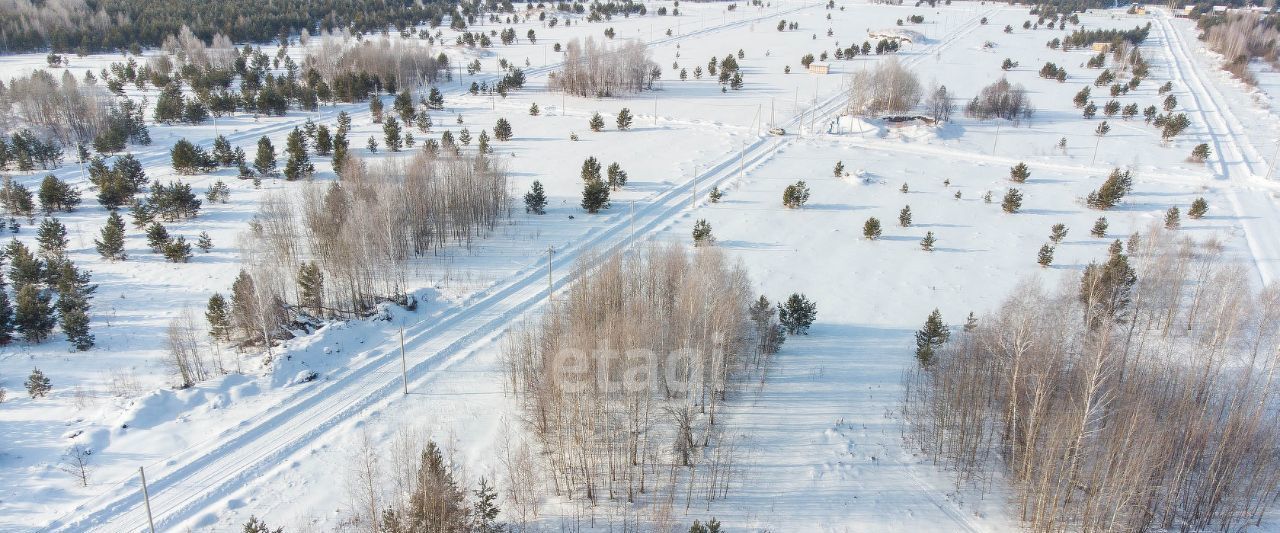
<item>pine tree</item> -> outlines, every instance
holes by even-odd
[[[71,212],[81,203],[80,191],[62,180],[52,175],[48,175],[42,181],[37,196],[43,211],[47,214],[51,214],[56,211]]]
[[[401,131],[399,123],[394,117],[388,117],[383,126],[384,139],[386,148],[393,152],[397,152],[401,149],[403,141],[401,135]]]
[[[932,231],[927,231],[926,236],[920,241],[921,248],[925,251],[932,251],[935,244],[936,240]]]
[[[1104,217],[1099,217],[1095,222],[1095,223],[1091,230],[1091,235],[1097,238],[1101,238],[1105,237],[1109,225],[1107,219]]]
[[[60,326],[68,341],[77,351],[84,351],[93,347],[95,343],[95,337],[90,332],[88,310],[88,302],[83,296],[75,292],[61,290],[58,303]]]
[[[482,130],[477,139],[477,149],[479,154],[487,154],[492,153],[492,149],[490,145],[489,137],[486,130]]]
[[[1050,239],[1055,245],[1061,243],[1064,238],[1068,235],[1068,228],[1063,224],[1060,223],[1052,225],[1051,232]]]
[[[882,230],[880,221],[874,217],[870,217],[864,224],[863,231],[864,237],[870,240],[875,240],[881,236]]]
[[[249,520],[243,525],[243,533],[283,533],[283,527],[279,527],[274,530],[264,521],[257,519],[256,516],[251,516]]]
[[[234,149],[224,135],[219,135],[214,139],[213,146],[212,157],[218,165],[225,167],[230,166],[235,162]]]
[[[216,166],[216,161],[203,150],[184,138],[178,141],[171,150],[171,160],[172,166],[179,174],[194,174],[200,172],[208,172]]]
[[[210,235],[205,231],[203,231],[199,234],[196,246],[204,253],[209,253],[213,245]]]
[[[435,87],[431,87],[428,99],[428,106],[433,109],[443,109],[444,100],[441,92]]]
[[[505,526],[497,521],[500,510],[497,504],[498,493],[488,482],[486,478],[482,477],[479,482],[479,487],[473,491],[475,498],[472,515],[475,523],[472,531],[479,533],[500,533],[506,530]]]
[[[816,304],[810,301],[802,294],[793,293],[786,302],[779,304],[779,321],[789,335],[806,335],[809,328],[816,318]]]
[[[617,113],[616,122],[617,128],[621,131],[625,131],[629,129],[633,121],[633,117],[629,109],[624,107]]]
[[[789,185],[784,189],[783,200],[784,207],[794,209],[802,207],[808,200],[810,193],[805,181],[801,180],[796,182],[795,184]]]
[[[589,156],[583,163],[580,175],[581,179],[585,182],[598,181],[602,179],[601,170],[601,165],[595,156]]]
[[[376,139],[372,136],[370,136],[367,141],[366,148],[371,153],[376,153],[378,149],[378,143]]]
[[[599,113],[595,113],[589,121],[589,126],[592,132],[598,132],[602,131],[605,125],[603,117]]]
[[[1180,228],[1180,211],[1178,207],[1172,206],[1166,213],[1164,220],[1165,228],[1173,230]]]
[[[1209,158],[1211,154],[1211,149],[1207,143],[1201,143],[1194,147],[1191,153],[1190,160],[1197,162],[1203,162]]]
[[[1028,179],[1030,174],[1027,165],[1024,163],[1020,162],[1010,169],[1010,179],[1017,183],[1023,183]]]
[[[220,293],[216,293],[210,297],[207,305],[205,315],[206,319],[210,326],[209,335],[216,340],[229,340],[231,329],[229,313],[226,300]]]
[[[69,242],[65,226],[55,218],[44,218],[37,231],[37,242],[40,256],[47,261],[52,261],[62,258],[65,254],[66,248]]]
[[[165,246],[170,242],[170,236],[165,227],[158,222],[152,222],[147,228],[146,235],[149,248],[155,253],[163,253]]]
[[[42,371],[37,368],[33,368],[33,370],[24,383],[29,395],[33,399],[40,398],[46,396],[51,390],[51,383],[50,379],[46,377]]]
[[[535,180],[533,183],[529,192],[525,194],[524,199],[526,209],[526,213],[541,215],[545,214],[545,208],[547,204],[547,200],[543,186],[539,181]]]
[[[908,185],[905,181],[900,188],[900,192],[904,194],[905,194],[909,192],[909,187]]]
[[[622,170],[618,162],[612,162],[607,170],[608,183],[611,189],[616,190],[621,189],[627,183],[627,173],[623,170]]]
[[[332,161],[333,168],[338,176],[341,177],[344,168],[349,158],[349,148],[347,139],[345,135],[339,135],[334,138]]]
[[[923,328],[915,333],[915,337],[917,348],[915,353],[920,366],[930,366],[934,361],[937,350],[948,341],[950,333],[949,328],[944,324],[939,309],[934,309],[927,318]]]
[[[704,219],[698,219],[695,224],[692,233],[693,238],[696,246],[700,246],[710,244],[714,242],[711,225]]]
[[[1051,244],[1044,244],[1039,250],[1037,256],[1037,263],[1042,267],[1047,267],[1052,263],[1055,249]]]
[[[717,203],[721,200],[723,196],[723,192],[716,186],[714,186],[708,196],[710,203]]]
[[[1199,220],[1207,213],[1208,205],[1206,200],[1202,197],[1199,197],[1193,201],[1189,210],[1188,211],[1188,216],[1192,219]]]
[[[834,177],[841,178],[844,174],[844,166],[842,161],[837,161],[834,167],[833,173]]]
[[[380,96],[375,95],[370,101],[369,107],[372,117],[372,122],[378,124],[383,122],[383,113],[384,105]]]
[[[14,323],[13,325],[14,312],[7,293],[3,289],[3,285],[0,285],[0,346],[11,344],[13,338]]]
[[[300,130],[296,126],[287,138],[286,151],[286,163],[284,172],[286,179],[291,181],[310,176],[314,171],[314,167],[310,161],[304,139]]]
[[[912,216],[911,209],[909,205],[908,205],[901,209],[898,219],[901,227],[910,227],[912,223]]]
[[[1002,210],[1007,213],[1017,213],[1021,208],[1023,196],[1019,190],[1010,188],[1007,192],[1002,201]]]
[[[163,255],[167,261],[175,263],[185,263],[189,261],[192,256],[191,246],[186,240],[184,236],[179,236],[175,239],[172,239],[165,243],[162,249]]]
[[[253,164],[255,169],[259,175],[265,177],[273,175],[275,173],[277,166],[275,150],[269,138],[262,135],[257,144],[257,149],[255,159]]]
[[[595,178],[587,181],[584,185],[581,207],[589,213],[594,214],[598,213],[602,209],[606,209],[610,206],[609,197],[609,188],[607,184],[599,178]]]
[[[540,114],[540,110],[536,102],[532,103],[529,109],[529,115],[533,116],[537,116]]]
[[[40,260],[36,258],[22,242],[15,239],[10,242],[5,252],[10,262],[9,277],[16,291],[27,285],[39,283],[43,278],[44,266]]]
[[[970,332],[974,331],[977,327],[977,319],[973,311],[968,314],[963,330],[966,332]]]
[[[333,140],[329,128],[324,125],[319,125],[315,137],[315,151],[318,156],[327,156],[332,153],[333,145]]]
[[[17,292],[14,323],[16,330],[23,335],[24,339],[33,344],[42,342],[47,339],[55,324],[53,309],[50,304],[50,297],[38,289],[34,284],[29,283],[22,286]]]
[[[325,308],[323,304],[324,278],[323,274],[316,262],[312,261],[303,264],[299,269],[297,280],[299,287],[299,306],[308,311],[315,317],[321,317]]]
[[[510,140],[512,137],[512,129],[509,121],[504,118],[499,118],[495,124],[494,129],[494,136],[496,140],[505,142]]]

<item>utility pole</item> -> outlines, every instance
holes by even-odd
[[[400,353],[402,361],[402,381],[404,389],[404,394],[408,396],[409,392],[407,381],[407,366],[405,354],[404,339],[404,330],[402,326],[399,331],[400,349]]]
[[[658,122],[658,99],[656,95],[655,94],[654,101],[654,125],[657,126]]]
[[[154,522],[149,499],[149,494],[146,481],[144,468],[139,466],[139,471],[141,479],[142,488],[147,515],[149,524],[150,532],[155,533]]]
[[[553,288],[553,274],[552,265],[554,253],[554,247],[549,246],[547,250],[548,256],[548,299],[550,300],[552,294]]]
[[[992,155],[995,155],[999,137],[1000,125],[999,119],[995,119],[997,120],[996,125],[995,138],[993,144]]]

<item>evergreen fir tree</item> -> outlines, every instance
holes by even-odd
[[[810,301],[802,294],[793,293],[786,302],[779,304],[779,321],[789,335],[806,335],[809,328],[816,318],[816,304]]]
[[[1002,201],[1002,210],[1007,213],[1017,213],[1021,207],[1023,197],[1020,191],[1016,189],[1010,188],[1007,192]]]
[[[880,237],[882,233],[882,229],[880,221],[874,217],[870,217],[864,224],[863,231],[864,237],[870,240],[875,240]]]
[[[256,518],[256,516],[251,516],[249,520],[243,525],[243,533],[283,533],[283,527],[279,527],[273,530],[270,527],[266,522]]]
[[[714,186],[708,196],[710,203],[717,203],[721,200],[723,196],[723,192],[716,186]]]
[[[475,523],[472,531],[479,533],[500,533],[506,530],[503,524],[496,521],[501,509],[497,506],[498,493],[488,482],[486,478],[482,477],[479,482],[479,487],[473,492],[475,499],[472,515]]]
[[[17,291],[14,322],[15,328],[23,337],[27,341],[34,344],[42,342],[47,339],[55,324],[55,320],[49,296],[38,289],[33,283],[25,284]]]
[[[910,227],[912,223],[912,216],[911,209],[909,205],[908,205],[901,209],[898,219],[901,227]]]
[[[499,118],[494,127],[494,136],[496,140],[505,142],[512,138],[512,129],[510,123],[504,118]]]
[[[384,139],[386,148],[393,152],[397,152],[401,150],[402,144],[401,129],[398,121],[393,117],[388,117],[383,126]]]
[[[712,235],[712,230],[710,224],[704,219],[698,219],[695,224],[692,233],[693,238],[696,246],[700,246],[710,244],[714,242],[714,238]]]
[[[230,317],[226,299],[219,293],[216,293],[210,297],[207,305],[205,315],[206,319],[210,326],[209,335],[216,340],[229,340],[231,329]]]
[[[1037,263],[1042,267],[1047,267],[1052,263],[1055,249],[1051,244],[1044,244],[1039,250],[1037,256]]]
[[[834,167],[833,171],[834,177],[838,178],[843,177],[844,173],[844,166],[842,161],[837,161]]]
[[[197,246],[203,253],[207,253],[212,249],[213,245],[210,235],[205,231],[203,231],[198,235]]]
[[[350,115],[346,111],[342,111],[338,114],[337,121],[338,124],[336,134],[338,136],[345,136],[350,131],[352,122]]]
[[[47,214],[51,214],[56,211],[71,212],[81,203],[80,191],[62,180],[52,175],[48,175],[42,181],[37,196],[43,211]]]
[[[1028,179],[1030,174],[1027,165],[1024,163],[1020,162],[1010,169],[1010,179],[1017,183],[1023,183]]]
[[[286,163],[284,173],[287,180],[297,180],[311,175],[314,171],[314,167],[310,161],[302,132],[296,126],[287,138],[286,151]]]
[[[1188,211],[1188,216],[1192,219],[1199,220],[1207,213],[1208,205],[1206,200],[1202,197],[1199,197],[1193,201],[1189,210]]]
[[[488,154],[492,152],[489,141],[489,137],[486,130],[482,130],[478,136],[477,145],[478,153],[482,154]]]
[[[6,254],[10,262],[9,277],[16,291],[26,286],[39,283],[44,278],[44,264],[36,258],[22,242],[15,239],[10,242],[6,250]]]
[[[624,107],[618,112],[616,119],[616,126],[621,131],[625,131],[629,129],[633,121],[633,117],[629,109]]]
[[[62,258],[65,254],[66,248],[69,242],[65,226],[55,218],[44,218],[37,231],[37,242],[40,256],[47,261],[51,261]]]
[[[606,209],[610,206],[609,197],[609,188],[607,184],[599,178],[595,178],[587,181],[584,185],[581,207],[589,213],[594,214],[598,213],[602,209]]]
[[[235,161],[235,154],[232,146],[224,135],[218,135],[213,142],[213,148],[212,157],[218,165],[225,167],[233,165]]]
[[[539,181],[535,180],[533,183],[529,192],[525,194],[524,199],[526,209],[526,213],[541,215],[545,214],[545,209],[547,202],[543,186]]]
[[[165,246],[170,242],[170,236],[165,227],[158,222],[152,222],[147,228],[146,235],[149,248],[155,253],[163,253]]]
[[[925,251],[932,251],[935,244],[936,240],[932,231],[927,231],[926,236],[920,241],[921,248]]]
[[[192,174],[211,171],[216,165],[216,161],[202,149],[184,138],[178,141],[171,150],[171,158],[172,166],[179,174]]]
[[[1178,207],[1172,206],[1166,213],[1164,220],[1164,225],[1166,229],[1178,229],[1180,226],[1180,211]]]
[[[627,183],[627,173],[623,170],[622,170],[618,162],[612,162],[607,169],[608,183],[611,189],[616,190],[621,189]]]
[[[920,366],[930,366],[934,361],[937,351],[949,338],[950,332],[948,327],[943,322],[939,310],[935,309],[930,314],[926,320],[923,328],[915,333],[915,337],[917,348],[915,353]]]
[[[318,125],[315,139],[315,151],[318,156],[327,156],[332,153],[333,145],[333,140],[329,128],[324,125]]]
[[[269,138],[262,135],[257,144],[257,149],[255,159],[253,164],[255,169],[259,175],[265,177],[273,175],[277,169],[276,152]]]
[[[46,396],[51,390],[51,383],[50,379],[46,377],[42,371],[37,368],[33,368],[33,370],[24,383],[29,395],[33,399],[40,398]]]
[[[601,172],[601,166],[598,160],[593,156],[589,156],[583,163],[580,175],[581,179],[585,182],[598,181],[602,179]]]
[[[589,126],[592,132],[598,132],[602,131],[605,125],[603,117],[599,113],[595,113],[589,121]]]
[[[383,122],[383,110],[384,106],[380,96],[374,96],[370,101],[369,107],[372,117],[372,123],[378,124]]]
[[[1100,238],[1105,237],[1109,225],[1107,219],[1104,217],[1099,217],[1095,222],[1095,223],[1091,230],[1091,234],[1093,237]]]
[[[442,93],[435,87],[431,87],[428,99],[428,106],[433,109],[443,109],[443,105],[444,103]]]
[[[189,261],[192,256],[191,246],[182,235],[174,239],[170,240],[163,245],[162,252],[167,261],[175,263],[185,263]]]
[[[970,332],[974,331],[977,327],[977,318],[972,310],[967,316],[965,325],[963,327],[964,332]]]
[[[349,156],[347,139],[345,135],[339,135],[334,138],[332,161],[333,168],[338,176],[341,177],[344,168]]]
[[[13,341],[13,334],[14,326],[13,322],[14,314],[13,308],[9,299],[7,292],[3,290],[3,286],[0,284],[0,346],[7,345]]]
[[[367,141],[366,148],[371,153],[376,153],[378,149],[378,143],[376,139],[372,136],[370,136]]]
[[[1052,225],[1051,230],[1050,241],[1056,245],[1062,242],[1068,234],[1068,228],[1063,224],[1060,223]]]
[[[60,326],[68,341],[77,351],[84,351],[93,347],[95,343],[95,337],[90,332],[88,310],[88,303],[86,299],[76,292],[60,291],[58,306]]]
[[[323,273],[313,260],[300,266],[297,280],[299,287],[299,306],[315,317],[323,316],[324,309],[323,302],[324,280]]]
[[[1211,154],[1211,149],[1207,143],[1201,143],[1194,147],[1191,153],[1190,160],[1197,162],[1203,162],[1209,158]]]
[[[540,110],[536,102],[532,103],[529,109],[529,116],[537,116],[540,114]]]
[[[808,200],[810,193],[805,181],[801,180],[796,182],[795,184],[789,185],[784,189],[783,200],[784,207],[794,209],[802,207]]]

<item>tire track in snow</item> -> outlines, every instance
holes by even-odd
[[[382,353],[368,358],[368,363],[335,380],[307,388],[245,422],[213,442],[202,442],[160,462],[164,464],[187,461],[150,478],[151,506],[159,528],[173,528],[306,448],[322,435],[385,400],[398,397],[400,388],[398,346],[382,348]],[[407,333],[406,348],[421,357],[407,372],[416,381],[469,356],[468,348],[497,332],[546,299],[544,262],[534,264],[450,310],[422,330]],[[555,280],[554,287],[567,285],[575,260],[587,251],[603,251],[601,257],[625,248],[658,231],[688,206],[687,198],[731,177],[740,161],[752,166],[771,156],[784,142],[770,137],[760,137],[740,156],[736,151],[710,169],[659,195],[648,204],[638,207],[633,216],[618,216],[616,221],[595,234],[560,251],[551,266],[561,274]],[[55,531],[93,529],[139,531],[148,528],[139,488],[133,480],[127,480],[48,526]],[[654,41],[664,43],[716,32],[803,9],[815,8],[817,4],[736,21]],[[544,74],[559,67],[559,63],[536,70],[533,75]],[[272,126],[276,131],[292,128],[292,123]],[[263,129],[243,134],[256,137]]]
[[[1280,261],[1280,210],[1269,196],[1268,185],[1254,171],[1246,152],[1250,152],[1261,163],[1261,159],[1248,142],[1239,140],[1240,133],[1230,125],[1241,122],[1214,98],[1222,98],[1216,89],[1210,90],[1211,84],[1204,81],[1180,32],[1170,26],[1170,18],[1167,10],[1159,9],[1158,24],[1166,57],[1176,78],[1185,84],[1207,133],[1209,140],[1215,147],[1213,161],[1217,178],[1226,182],[1224,192],[1245,233],[1245,238],[1260,280],[1265,284],[1277,281],[1277,265]]]

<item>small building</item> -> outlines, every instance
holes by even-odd
[[[830,67],[829,63],[825,62],[813,62],[808,66],[808,71],[813,74],[819,74],[824,75],[829,74]]]
[[[1091,51],[1102,53],[1106,53],[1110,51],[1111,47],[1111,43],[1105,42],[1096,42],[1091,44]]]
[[[1228,10],[1228,6],[1224,5],[1216,5],[1212,7],[1212,12],[1216,14],[1225,14]]]
[[[1184,5],[1180,11],[1174,11],[1175,17],[1180,18],[1184,18],[1191,17],[1195,13],[1196,7],[1195,5]]]

